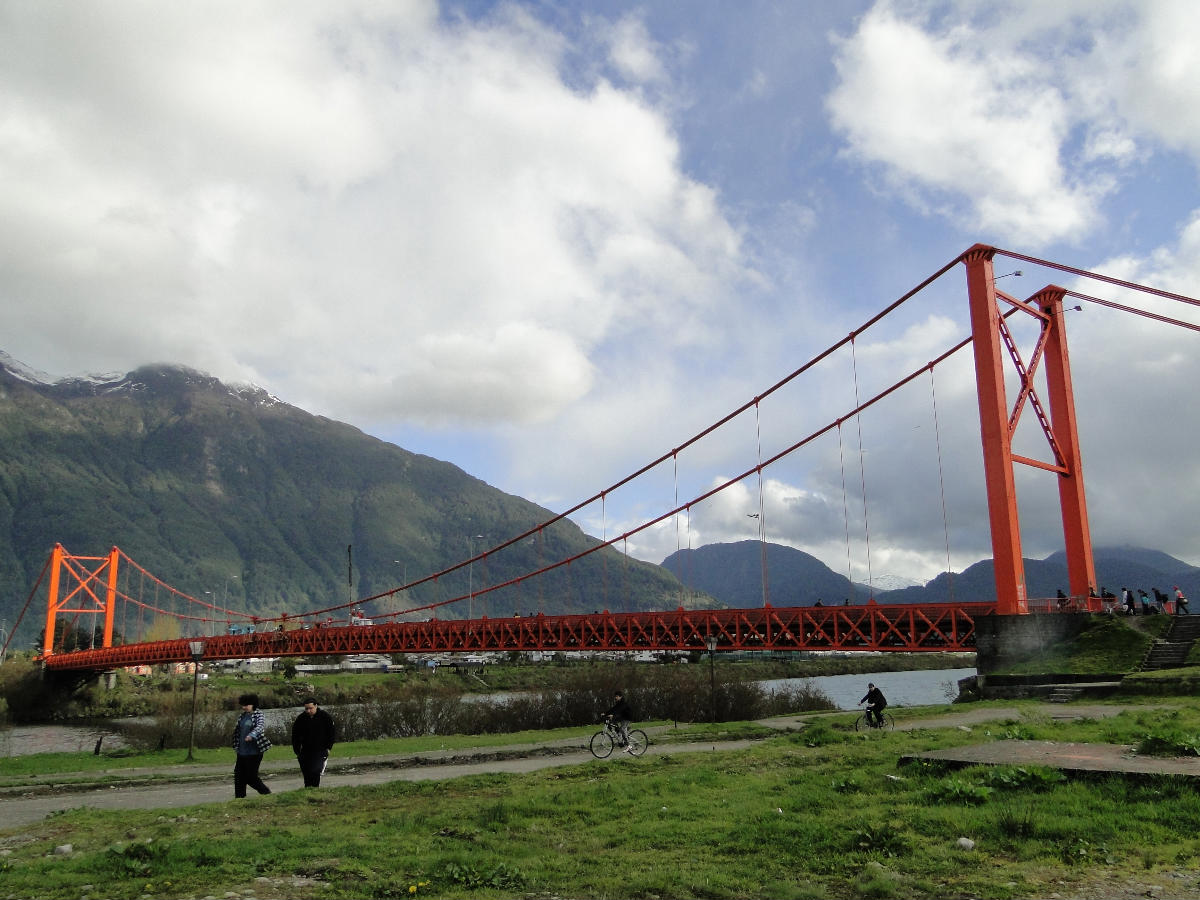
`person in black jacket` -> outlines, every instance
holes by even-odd
[[[315,698],[309,697],[303,701],[304,711],[296,718],[292,731],[292,745],[304,778],[305,787],[318,787],[331,749],[335,742],[336,734],[336,726],[330,714],[319,707]]]
[[[611,720],[618,730],[618,745],[630,750],[628,739],[629,727],[633,717],[632,710],[621,691],[617,691],[614,696],[614,703],[604,714],[605,718]]]
[[[866,703],[866,713],[869,723],[879,726],[883,724],[883,711],[887,706],[887,701],[881,690],[872,683],[868,683],[868,693],[857,703],[861,704]]]

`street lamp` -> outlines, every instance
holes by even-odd
[[[194,758],[195,732],[195,724],[197,701],[198,678],[200,661],[204,654],[205,644],[203,640],[191,640],[188,646],[193,662],[193,690],[189,744],[187,760],[191,762]]]
[[[708,635],[704,640],[710,656],[710,696],[711,718],[712,723],[715,724],[716,720],[715,685],[715,650],[718,644],[718,638],[714,635]]]

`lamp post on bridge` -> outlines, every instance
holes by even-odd
[[[198,674],[200,661],[204,654],[205,643],[201,640],[191,640],[189,644],[189,651],[193,661],[193,689],[189,743],[188,753],[186,759],[190,761],[194,760],[195,730],[195,723],[197,704]]]
[[[708,635],[705,639],[705,643],[709,653],[710,659],[710,704],[711,720],[714,725],[716,722],[715,681],[715,650],[718,644],[718,638],[714,635]]]

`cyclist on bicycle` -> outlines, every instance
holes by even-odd
[[[868,724],[878,727],[883,725],[883,711],[887,706],[887,701],[881,690],[869,682],[867,694],[857,703],[860,705],[866,703],[866,713]]]
[[[625,748],[628,753],[631,749],[629,742],[629,727],[633,717],[631,709],[628,703],[625,699],[622,691],[617,691],[614,696],[614,703],[603,715],[605,719],[610,721],[616,726],[618,734],[618,745]]]

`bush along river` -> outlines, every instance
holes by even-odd
[[[866,692],[868,683],[874,682],[883,692],[891,706],[922,706],[949,703],[956,697],[958,680],[977,674],[975,668],[961,668],[854,674],[766,680],[758,682],[768,693],[798,688],[806,685],[826,695],[838,709],[852,710]],[[124,749],[129,745],[110,723],[101,721],[84,724],[65,725],[61,724],[18,726],[0,730],[0,757],[56,752],[78,752],[93,751],[100,740],[103,752]],[[300,710],[298,706],[264,710],[272,727],[288,727]],[[512,691],[467,696],[474,702],[502,702],[513,695]],[[237,711],[229,710],[231,728]]]

